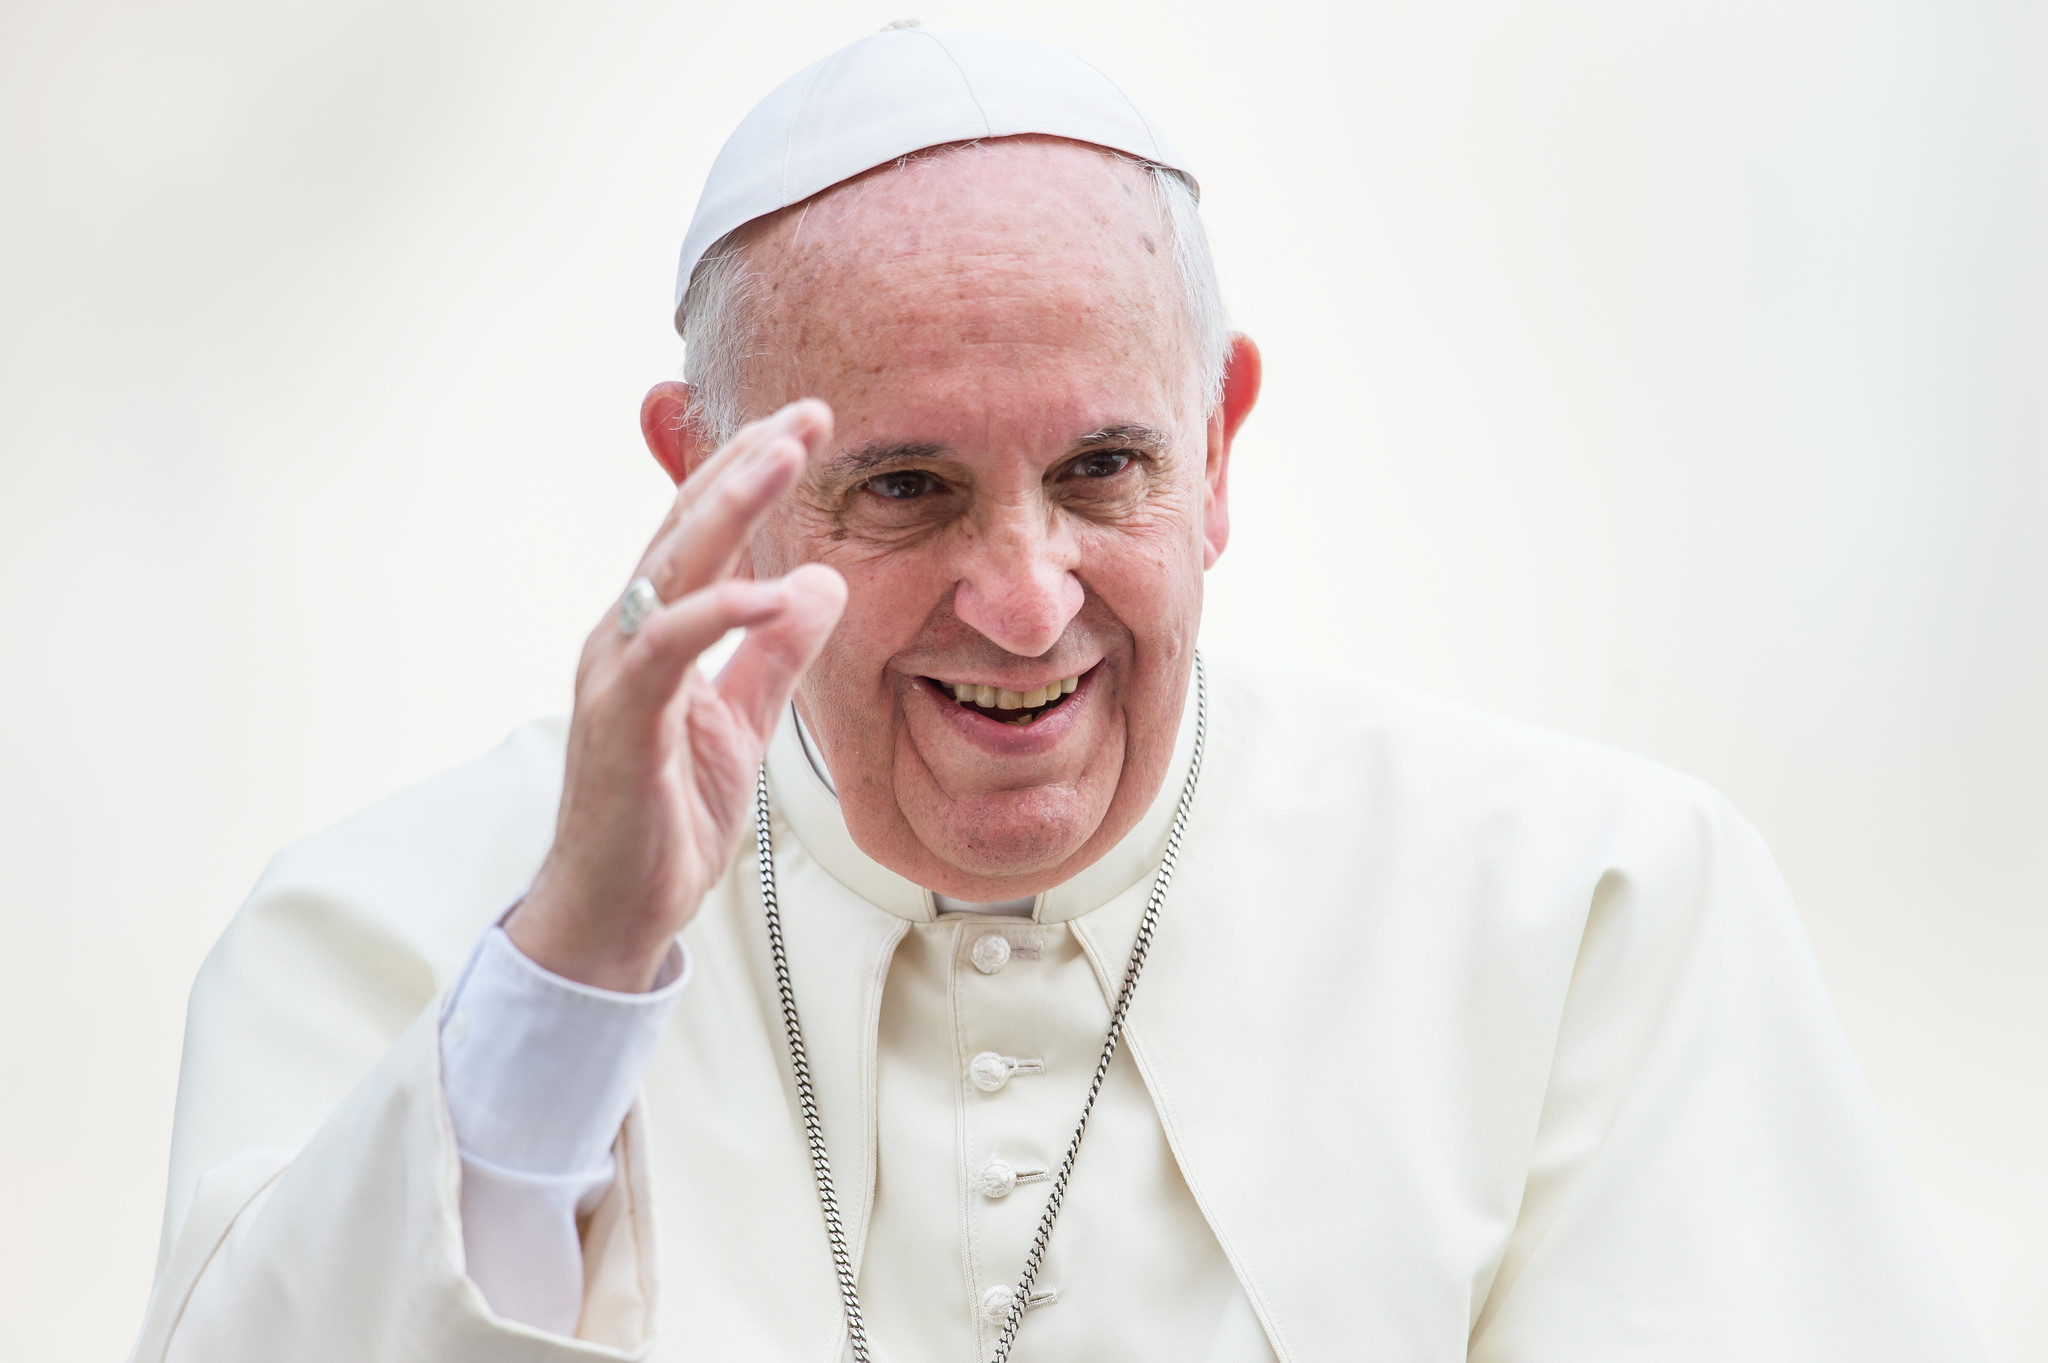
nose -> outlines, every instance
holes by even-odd
[[[1009,653],[1024,657],[1040,657],[1055,645],[1083,604],[1085,592],[1075,573],[1075,547],[1070,536],[1047,524],[1042,509],[1018,508],[973,538],[966,548],[953,598],[955,616]]]

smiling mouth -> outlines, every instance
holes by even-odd
[[[1022,692],[970,683],[956,683],[928,677],[924,679],[942,695],[951,699],[964,708],[974,709],[991,719],[1018,727],[1027,726],[1059,705],[1077,689],[1080,676],[1065,678],[1037,689]]]

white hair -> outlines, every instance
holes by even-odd
[[[692,273],[684,305],[684,377],[695,395],[688,418],[702,441],[715,447],[730,439],[747,419],[742,397],[743,366],[757,354],[758,307],[763,281],[745,252],[751,222],[724,236],[707,250]],[[1230,343],[1229,324],[1193,189],[1177,171],[1104,150],[1106,156],[1145,168],[1167,222],[1202,393],[1208,410],[1220,401]]]

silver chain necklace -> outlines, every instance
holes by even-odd
[[[1195,653],[1196,725],[1189,767],[1162,857],[1110,1019],[1104,1044],[1075,1129],[1057,1173],[990,1363],[1005,1363],[1021,1324],[1097,1097],[1119,1045],[1124,1024],[1174,870],[1201,770],[1206,738],[1206,675],[1199,652]],[[789,1055],[855,1363],[869,1363],[868,1343],[854,1273],[824,1141],[782,935],[775,878],[765,763],[758,775],[755,806],[757,848],[765,921],[776,977]]]

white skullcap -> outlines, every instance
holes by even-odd
[[[730,231],[866,171],[919,150],[961,141],[1025,134],[1051,135],[1108,148],[1174,170],[1196,188],[1195,178],[1180,154],[1110,79],[1082,60],[1046,44],[979,31],[926,29],[913,25],[892,27],[850,44],[785,81],[750,111],[725,143],[710,171],[682,247],[676,286],[675,327],[683,330],[683,304],[693,270],[707,249]]]

